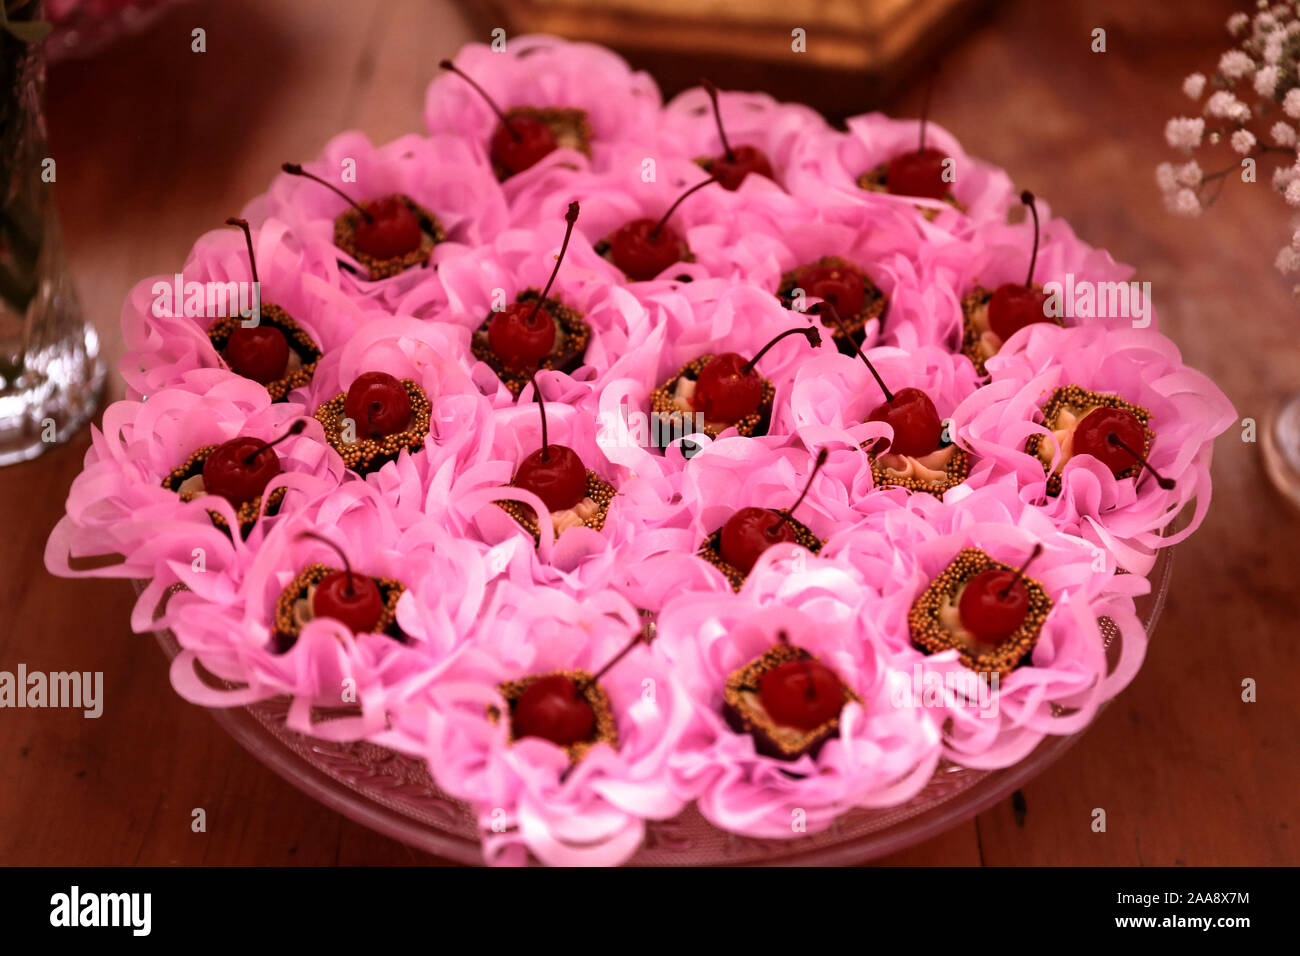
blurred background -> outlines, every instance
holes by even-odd
[[[1170,156],[1162,133],[1167,118],[1193,110],[1178,89],[1186,73],[1212,70],[1229,41],[1223,23],[1246,3],[1136,4],[1128,0],[746,0],[507,0],[462,4],[441,0],[186,0],[162,8],[110,43],[92,35],[49,68],[46,115],[66,252],[85,313],[102,336],[110,400],[120,396],[118,314],[128,289],[143,276],[179,270],[193,241],[264,189],[282,161],[310,159],[336,132],[357,127],[379,143],[422,128],[423,95],[440,59],[500,27],[513,34],[536,28],[611,44],[661,79],[667,96],[707,73],[722,88],[759,88],[842,116],[879,107],[903,117],[918,113],[923,76],[940,63],[931,113],[974,154],[1006,168],[1018,187],[1033,189],[1086,240],[1135,265],[1152,287],[1163,328],[1193,365],[1215,378],[1245,418],[1262,419],[1276,398],[1300,387],[1297,305],[1272,259],[1289,232],[1286,207],[1266,185],[1229,184],[1221,201],[1197,221],[1171,219],[1162,207],[1153,167]],[[1010,802],[884,862],[991,864],[1293,864],[1300,861],[1295,813],[1300,774],[1294,728],[1300,720],[1300,661],[1294,619],[1300,521],[1262,476],[1257,447],[1231,428],[1216,448],[1214,505],[1201,532],[1177,549],[1171,598],[1140,676],[1069,753]],[[335,815],[276,778],[168,686],[165,661],[150,638],[128,633],[131,590],[121,583],[53,579],[42,568],[41,552],[89,443],[86,431],[35,461],[0,470],[0,519],[9,534],[0,561],[0,668],[104,670],[107,706],[97,722],[63,711],[1,713],[0,863],[274,864],[437,862]],[[790,68],[791,29],[806,28],[809,58],[805,69]],[[209,834],[190,833],[190,807],[208,808]],[[1107,809],[1110,831],[1102,838],[1087,826],[1097,805]],[[1259,681],[1258,703],[1240,702],[1244,677]],[[193,29],[206,30],[206,53],[191,52]],[[1106,30],[1106,53],[1092,52],[1094,29]]]

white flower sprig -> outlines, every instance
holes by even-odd
[[[1217,199],[1228,177],[1253,165],[1266,156],[1276,157],[1280,164],[1273,169],[1271,183],[1290,207],[1300,209],[1300,95],[1300,0],[1276,3],[1258,0],[1256,14],[1236,13],[1227,20],[1227,31],[1237,45],[1223,53],[1210,77],[1198,72],[1188,75],[1181,84],[1184,95],[1200,105],[1200,115],[1171,117],[1164,129],[1167,144],[1187,158],[1182,163],[1164,162],[1156,167],[1156,179],[1166,207],[1173,214],[1195,218]],[[1192,153],[1226,145],[1236,155],[1230,165],[1205,173]],[[1285,275],[1300,273],[1300,230],[1276,256],[1275,265]],[[1300,299],[1300,284],[1292,290]]]

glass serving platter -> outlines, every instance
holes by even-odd
[[[823,832],[782,839],[757,839],[714,828],[693,806],[669,821],[647,821],[644,843],[627,864],[647,866],[718,865],[849,865],[896,852],[932,837],[976,815],[1019,788],[1061,756],[1086,730],[1067,736],[1050,736],[1018,764],[999,770],[974,770],[943,761],[928,784],[913,799],[891,808],[849,810]],[[439,790],[422,761],[367,742],[331,742],[299,734],[284,726],[289,700],[283,696],[245,707],[211,710],[215,719],[248,751],[289,782],[323,804],[372,829],[446,860],[467,864],[483,863],[476,815],[470,807]],[[1164,605],[1172,573],[1172,548],[1164,548],[1150,573],[1151,592],[1136,600],[1137,612],[1150,638]],[[1122,636],[1105,617],[1100,621],[1109,656],[1113,661]],[[170,660],[180,648],[170,631],[156,631],[156,637]]]

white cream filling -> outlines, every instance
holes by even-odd
[[[303,627],[315,617],[312,603],[317,586],[313,584],[308,587],[306,595],[295,602],[293,609],[294,620],[299,628]]]
[[[1059,471],[1073,456],[1073,435],[1080,421],[1098,405],[1091,405],[1083,409],[1064,407],[1057,414],[1057,427],[1050,430],[1060,448]],[[1056,450],[1052,443],[1044,439],[1039,440],[1037,455],[1046,466],[1050,467]]]
[[[947,477],[946,468],[957,450],[955,445],[948,445],[923,456],[915,457],[889,453],[881,456],[878,460],[888,476],[897,479],[909,478],[921,482],[932,484],[942,483]]]
[[[584,499],[572,508],[553,512],[550,513],[555,536],[559,537],[565,530],[582,525],[597,514],[599,509],[597,503],[589,497],[584,497]]]
[[[184,495],[188,493],[191,497],[196,499],[207,495],[203,478],[201,473],[187,478],[181,483],[177,489],[178,494]]]
[[[959,645],[969,652],[977,655],[983,649],[973,634],[965,628],[960,615],[959,604],[961,596],[967,586],[963,584],[954,595],[949,596],[939,609],[938,614],[938,622],[953,638]]]

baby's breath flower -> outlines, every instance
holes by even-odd
[[[1202,211],[1200,200],[1193,190],[1185,188],[1177,191],[1172,197],[1172,206],[1171,211],[1178,215],[1190,218],[1198,217]]]
[[[1203,179],[1203,173],[1195,159],[1174,168],[1174,176],[1177,183],[1182,186],[1193,187],[1200,185]]]
[[[1197,72],[1189,75],[1184,79],[1182,90],[1187,97],[1193,100],[1199,99],[1203,92],[1206,84],[1206,78],[1204,74]]]
[[[1239,12],[1232,15],[1228,18],[1227,25],[1227,30],[1231,35],[1236,36],[1243,32],[1251,20],[1248,14]]]
[[[1168,162],[1161,162],[1156,168],[1156,182],[1162,192],[1173,192],[1177,187],[1177,182],[1172,163]]]
[[[1285,36],[1282,31],[1275,31],[1268,35],[1264,45],[1263,58],[1267,64],[1277,64],[1282,57],[1283,47],[1285,40]]]
[[[1300,271],[1300,252],[1288,246],[1280,249],[1275,259],[1275,268],[1284,275]]]
[[[1231,147],[1238,153],[1242,155],[1248,155],[1254,148],[1256,144],[1256,138],[1250,131],[1243,129],[1239,129],[1232,134],[1231,139]]]
[[[1283,192],[1296,177],[1296,173],[1293,167],[1279,167],[1274,169],[1272,184],[1274,188]]]
[[[1283,100],[1283,109],[1286,114],[1293,119],[1300,118],[1300,86],[1288,91]]]
[[[1287,203],[1294,207],[1300,207],[1300,179],[1294,177],[1294,169],[1293,171],[1293,177],[1286,187],[1284,194]]]
[[[1254,70],[1254,63],[1246,53],[1236,49],[1224,52],[1219,62],[1219,72],[1229,79],[1239,79]]]
[[[1173,148],[1188,152],[1200,146],[1204,135],[1205,121],[1201,118],[1173,117],[1167,122],[1165,130],[1165,137],[1168,144]]]
[[[1280,72],[1276,66],[1269,65],[1260,68],[1255,74],[1253,83],[1256,93],[1262,97],[1270,98],[1274,95]]]
[[[1300,229],[1297,229],[1293,234],[1291,241],[1291,246],[1300,251]]]
[[[1279,121],[1272,126],[1270,132],[1270,136],[1276,145],[1286,147],[1295,146],[1297,139],[1297,133],[1295,128],[1285,122]]]

